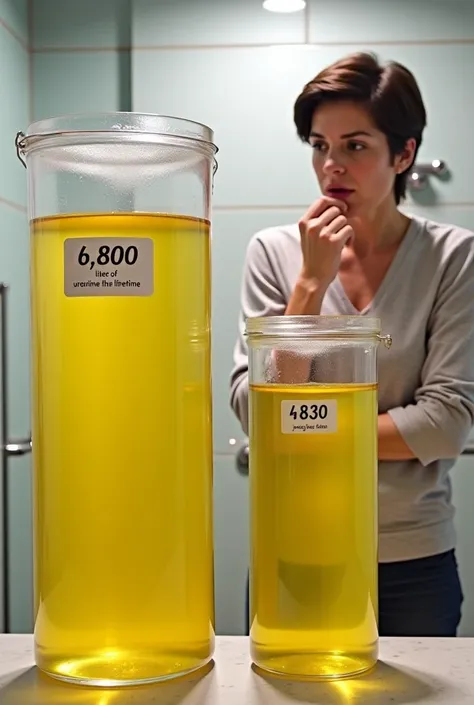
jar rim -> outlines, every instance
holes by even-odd
[[[359,315],[280,315],[278,316],[269,316],[249,317],[246,321],[246,333],[249,338],[262,336],[269,337],[294,337],[303,338],[316,337],[320,338],[337,337],[378,337],[381,331],[381,320],[377,317],[370,317]]]
[[[108,141],[121,140],[133,141],[135,139],[142,141],[147,138],[153,141],[166,139],[170,141],[183,140],[209,148],[215,155],[219,148],[213,143],[214,133],[210,127],[202,123],[185,118],[149,113],[117,111],[111,112],[72,113],[49,118],[34,122],[28,126],[26,133],[20,132],[17,136],[17,148],[21,154],[26,154],[30,147],[37,146],[39,142],[45,139],[66,139],[72,142],[77,138],[83,145],[86,138],[96,141],[102,137]]]

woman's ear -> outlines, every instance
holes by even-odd
[[[416,140],[413,138],[408,139],[402,152],[394,156],[394,165],[396,173],[399,174],[403,173],[413,166],[417,145]]]

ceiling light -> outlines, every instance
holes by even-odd
[[[269,11],[273,12],[286,13],[290,13],[300,11],[305,8],[306,4],[305,0],[264,0],[263,4],[263,8]]]

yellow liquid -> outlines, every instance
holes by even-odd
[[[212,542],[212,458],[210,364],[210,251],[209,222],[188,218],[133,213],[53,217],[32,222],[33,429],[35,533],[35,645],[37,666],[54,676],[95,685],[129,684],[168,678],[200,667],[211,659],[214,643],[213,549]],[[148,296],[65,296],[64,291],[64,243],[67,238],[143,237],[153,239],[154,293]]]
[[[377,621],[377,389],[375,385],[293,386],[251,386],[250,468],[252,535],[251,586],[251,654],[255,663],[266,670],[298,678],[321,679],[344,677],[368,670],[376,663],[378,638]],[[337,403],[337,431],[333,433],[282,433],[281,406],[286,399],[308,405],[334,399]]]

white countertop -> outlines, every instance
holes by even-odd
[[[110,690],[64,685],[39,673],[33,664],[33,640],[31,635],[0,635],[0,705],[291,705],[398,705],[411,703],[457,705],[474,705],[474,639],[381,639],[380,662],[374,671],[357,679],[328,684],[316,683],[301,683],[263,677],[250,668],[247,637],[218,637],[213,667],[206,674],[159,685]]]

